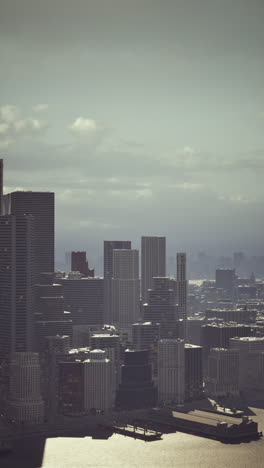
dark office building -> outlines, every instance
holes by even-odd
[[[121,366],[121,383],[117,392],[116,405],[118,408],[129,409],[149,408],[155,406],[157,399],[157,393],[152,380],[152,367],[149,361],[148,350],[137,351],[131,350],[126,350],[124,354],[124,365]]]
[[[21,216],[25,214],[33,215],[35,228],[35,245],[36,265],[35,269],[38,282],[39,280],[39,276],[41,272],[54,272],[54,193],[50,192],[17,191],[4,196],[4,206],[5,214],[10,215]]]
[[[189,401],[201,399],[203,396],[203,376],[202,353],[202,347],[191,344],[185,344],[185,401]]]
[[[202,341],[203,345],[206,349],[211,348],[229,348],[229,339],[235,337],[247,337],[254,336],[256,332],[254,328],[249,325],[232,323],[215,323],[204,325],[202,327],[202,334],[203,338]]]
[[[86,253],[85,251],[81,252],[77,251],[79,252],[71,252],[71,271],[78,271],[85,277],[94,277],[94,269],[89,269],[88,262],[86,258]]]
[[[225,293],[231,297],[232,297],[234,293],[235,283],[236,282],[235,269],[216,269],[216,273],[215,277],[216,283],[216,288],[219,289],[223,289]]]
[[[34,223],[32,216],[28,215],[16,216],[10,215],[0,216],[0,357],[4,358],[13,352],[32,352],[33,336],[35,265],[35,246]]]
[[[71,317],[73,321],[73,325],[103,325],[104,321],[104,279],[95,277],[95,278],[73,278],[69,277],[56,280],[62,285],[63,293],[62,292],[65,302],[65,309],[71,312]]]
[[[109,324],[113,323],[112,312],[112,289],[113,267],[113,250],[118,249],[131,249],[131,241],[104,241],[104,322]]]
[[[59,390],[59,412],[66,414],[79,413],[83,411],[84,405],[84,376],[83,363],[78,361],[69,362],[68,361],[64,362],[58,362],[59,370],[59,380],[58,384]]]

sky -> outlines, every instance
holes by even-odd
[[[102,255],[102,240],[131,239],[135,248],[139,247],[141,235],[167,235],[168,253],[203,251],[225,253],[240,250],[253,254],[263,254],[264,90],[264,0],[81,0],[0,0],[0,152],[5,164],[5,193],[15,189],[48,190],[56,192],[56,250],[58,258],[62,258],[65,251],[85,249],[92,258]]]

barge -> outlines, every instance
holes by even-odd
[[[104,425],[100,424],[99,426],[100,428],[108,431],[110,430],[114,433],[115,433],[142,440],[147,441],[153,441],[161,439],[162,435],[162,433],[157,431],[155,431],[148,429],[139,427],[135,425],[133,426],[128,424],[124,426],[114,425],[113,426],[109,425]]]

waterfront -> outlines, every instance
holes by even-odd
[[[121,467],[126,468],[157,467],[162,468],[177,467],[220,468],[224,467],[235,468],[262,467],[264,456],[264,438],[258,441],[246,442],[239,444],[224,444],[220,442],[177,432],[179,433],[163,435],[162,441],[144,442],[115,434],[107,440],[93,439],[89,437],[81,438],[51,438],[47,440],[36,438],[17,443],[14,454],[1,457],[1,468],[34,468],[38,467],[49,468],[82,468],[89,467],[98,468]],[[251,409],[257,415],[252,417],[259,422],[259,430],[264,431],[264,409]]]

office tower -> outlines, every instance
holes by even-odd
[[[110,360],[105,357],[105,352],[101,350],[96,350],[90,352],[90,358],[83,362],[84,370],[84,407],[85,411],[96,410],[100,410],[107,411],[111,409],[113,405],[112,378],[112,369]]]
[[[210,351],[208,359],[208,374],[206,380],[206,385],[205,389],[207,394],[214,397],[228,396],[231,395],[237,396],[239,393],[239,360],[238,351],[234,349],[215,348]]]
[[[63,295],[65,302],[65,306],[66,310],[70,311],[74,325],[103,325],[104,321],[104,279],[99,277],[89,278],[84,278],[80,275],[69,274],[66,278],[56,279],[63,287]]]
[[[34,424],[43,422],[44,414],[44,405],[40,391],[40,368],[38,354],[36,353],[21,352],[19,353],[13,353],[11,357],[10,374],[10,392],[8,404],[11,417],[15,419],[17,422],[34,423]]]
[[[227,296],[232,298],[234,295],[235,284],[236,280],[235,269],[216,269],[215,276],[216,288],[223,289],[224,292]]]
[[[106,351],[106,357],[110,359],[112,367],[113,377],[113,394],[119,384],[120,378],[120,346],[121,348],[120,339],[120,335],[106,333],[94,332],[90,339],[90,344],[92,349],[100,349]]]
[[[264,337],[235,337],[230,339],[230,349],[238,351],[239,359],[239,390],[248,393],[254,392],[259,390],[259,384],[262,380],[263,372],[262,363],[263,365],[264,341]],[[262,386],[262,394],[264,389]]]
[[[36,302],[35,325],[35,350],[41,354],[46,352],[47,340],[46,340],[48,336],[64,335],[69,336],[70,342],[72,338],[72,329],[73,323],[70,312],[65,310],[65,303],[63,295],[63,289],[61,284],[53,284],[53,275],[43,274],[42,273],[41,278],[43,284],[36,284],[35,287]]]
[[[205,314],[207,319],[213,319],[220,320],[224,322],[248,323],[256,323],[257,309],[250,309],[243,307],[244,308],[230,309],[206,309]]]
[[[168,405],[181,404],[184,402],[185,392],[185,352],[184,341],[180,339],[163,339],[158,342],[158,398],[159,404],[166,406]]]
[[[202,343],[205,348],[229,348],[230,343],[229,342],[230,338],[237,337],[241,337],[254,336],[255,332],[254,328],[249,325],[242,324],[238,324],[233,322],[227,323],[214,323],[207,324],[202,326]]]
[[[4,215],[3,214],[3,159],[0,159],[0,216]]]
[[[141,239],[141,292],[142,302],[144,305],[147,301],[147,292],[149,289],[153,289],[153,277],[166,277],[166,237],[151,237],[143,236]]]
[[[35,229],[35,247],[36,263],[35,268],[37,280],[39,282],[39,275],[43,272],[54,272],[54,193],[50,192],[17,191],[4,196],[5,214],[17,216],[21,216],[25,214],[29,214],[33,216]]]
[[[202,354],[202,347],[197,345],[189,344],[185,344],[185,401],[189,401],[201,399],[203,396],[203,377]]]
[[[74,414],[83,412],[84,408],[84,372],[83,364],[80,360],[76,360],[70,361],[65,360],[58,363],[59,371],[59,383],[58,381],[59,394],[58,398],[59,404],[59,411],[64,414]]]
[[[148,291],[147,303],[143,304],[143,315],[144,321],[149,322],[160,323],[160,338],[179,338],[179,327],[177,306],[176,304],[175,289],[171,287],[171,279],[164,277],[153,277],[153,289]]]
[[[186,277],[186,253],[177,253],[176,260],[177,258],[177,293],[178,313],[178,317],[183,320],[183,334],[182,338],[186,340],[187,336],[187,287],[188,283]]]
[[[88,264],[88,262],[86,258],[86,252],[71,252],[71,271],[76,272],[74,271],[78,271],[85,277],[94,277],[94,269],[89,269]]]
[[[133,323],[138,320],[140,311],[139,306],[140,291],[139,268],[139,255],[138,250],[124,249],[113,249],[113,266],[112,289],[112,317],[114,326],[122,330],[124,330],[131,336],[131,328]]]
[[[121,382],[117,393],[116,404],[117,408],[131,409],[150,408],[156,405],[157,393],[152,380],[152,367],[149,361],[148,351],[144,350],[138,351],[127,349],[124,354],[124,363],[121,367]]]
[[[139,322],[133,324],[132,329],[132,339],[133,345],[135,350],[142,350],[146,349],[150,350],[154,348],[157,344],[160,338],[160,324],[152,322]]]
[[[131,241],[104,241],[104,322],[111,324],[112,322],[112,288],[113,266],[113,249],[131,249]]]
[[[33,332],[34,294],[35,272],[35,248],[34,221],[31,215],[24,215],[18,216],[6,215],[0,217],[0,358],[7,358],[12,352],[27,352],[32,351]]]

